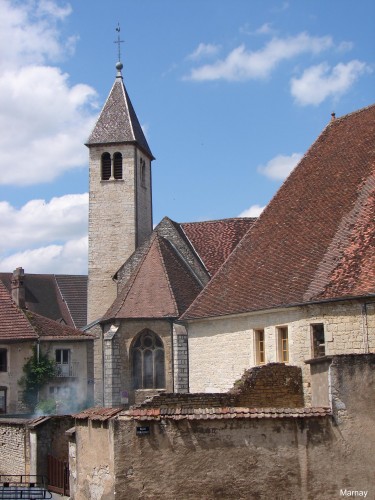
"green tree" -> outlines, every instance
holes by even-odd
[[[24,375],[21,378],[18,383],[23,389],[23,401],[30,411],[34,411],[38,403],[39,396],[39,392],[45,384],[49,382],[55,375],[56,371],[56,365],[54,361],[48,358],[48,355],[44,353],[34,345],[32,356],[28,359],[23,368]]]

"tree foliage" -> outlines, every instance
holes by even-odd
[[[28,359],[23,368],[24,374],[19,381],[19,385],[23,388],[23,401],[31,411],[34,411],[38,403],[38,398],[39,392],[43,386],[51,380],[55,376],[56,370],[56,365],[54,361],[48,358],[48,355],[43,353],[40,349],[38,353],[37,346],[33,346],[33,355]]]

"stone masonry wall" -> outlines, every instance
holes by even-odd
[[[181,325],[173,324],[173,346],[174,388],[174,392],[179,393],[184,393],[188,392],[188,336],[185,327]]]
[[[26,443],[27,433],[25,425],[25,421],[19,420],[14,420],[0,419],[0,474],[26,474],[28,465],[26,450]]]
[[[310,397],[310,369],[304,362],[313,357],[311,337],[311,324],[318,323],[324,324],[327,355],[356,353],[375,352],[375,307],[374,302],[366,304],[366,316],[363,310],[363,302],[354,300],[343,302],[319,304],[263,312],[227,318],[197,321],[188,324],[189,347],[189,392],[224,392],[230,389],[236,379],[240,378],[244,370],[256,365],[255,334],[256,329],[264,329],[266,362],[279,362],[278,327],[287,326],[289,341],[289,364],[300,366],[303,371],[304,390],[307,404]]]
[[[100,318],[113,302],[116,296],[116,286],[112,279],[115,273],[136,248],[136,183],[135,179],[136,147],[122,144],[103,147],[99,146],[90,147],[90,184],[89,207],[89,270],[88,293],[88,323]],[[117,151],[122,153],[123,159],[123,179],[102,181],[100,167],[102,152],[108,152],[112,155]]]
[[[235,407],[262,408],[296,408],[304,406],[301,368],[294,366],[287,366],[281,363],[271,363],[271,364],[255,367],[246,371],[240,380],[236,381],[233,388],[227,393],[212,393],[180,394],[162,393],[149,400],[137,406],[141,408],[202,408]]]
[[[165,375],[166,385],[165,390],[169,392],[173,391],[172,358],[172,325],[170,321],[166,320],[124,320],[118,321],[113,324],[107,324],[105,328],[104,339],[104,406],[109,407],[125,406],[139,402],[161,391],[157,390],[140,390],[134,391],[131,374],[130,348],[136,336],[145,329],[149,329],[156,333],[161,339],[164,345],[165,363]],[[111,335],[111,327],[115,329]]]

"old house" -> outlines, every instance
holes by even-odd
[[[0,413],[11,414],[27,412],[23,398],[23,392],[19,382],[23,374],[23,368],[26,362],[32,355],[34,349],[38,352],[46,354],[56,363],[56,372],[54,378],[43,387],[39,394],[39,400],[54,399],[59,402],[61,411],[66,412],[70,411],[71,403],[78,403],[72,409],[83,404],[87,405],[92,401],[93,383],[93,361],[92,336],[65,324],[58,322],[19,306],[14,302],[5,286],[0,281]]]

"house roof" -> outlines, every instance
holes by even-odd
[[[232,218],[226,219],[200,222],[182,223],[180,226],[196,252],[200,257],[210,275],[213,276],[232,252],[242,238],[255,222],[257,218]]]
[[[63,275],[41,274],[33,274],[25,273],[24,280],[26,307],[28,310],[57,321],[62,321],[73,327],[81,328],[87,324],[87,276],[81,275]],[[0,279],[7,289],[9,294],[11,294],[12,273],[0,273]]]
[[[121,73],[118,73],[113,86],[96,124],[86,144],[89,146],[99,144],[130,143],[135,143],[152,159],[154,159],[135,112],[125,87]]]
[[[15,304],[12,300],[6,288],[0,280],[0,340],[36,340],[38,336],[29,322],[20,309]]]
[[[23,311],[26,317],[36,333],[41,340],[90,340],[94,337],[90,334],[64,324],[59,323],[53,320],[29,311]]]
[[[359,296],[366,296],[375,294],[374,196],[375,192],[375,104],[331,122],[325,129],[284,183],[252,228],[244,237],[228,259],[182,317],[186,319],[220,316],[323,300],[331,300]]]
[[[20,309],[13,301],[10,296],[8,291],[0,280],[0,341],[13,341],[36,340],[39,338],[45,340],[90,340],[94,337],[77,329],[57,322],[53,320],[29,311]]]
[[[178,317],[192,302],[202,288],[192,272],[182,259],[168,240],[159,236],[157,232],[154,232],[146,252],[139,264],[126,284],[119,293],[114,303],[105,315],[103,320],[115,318],[157,318]]]

